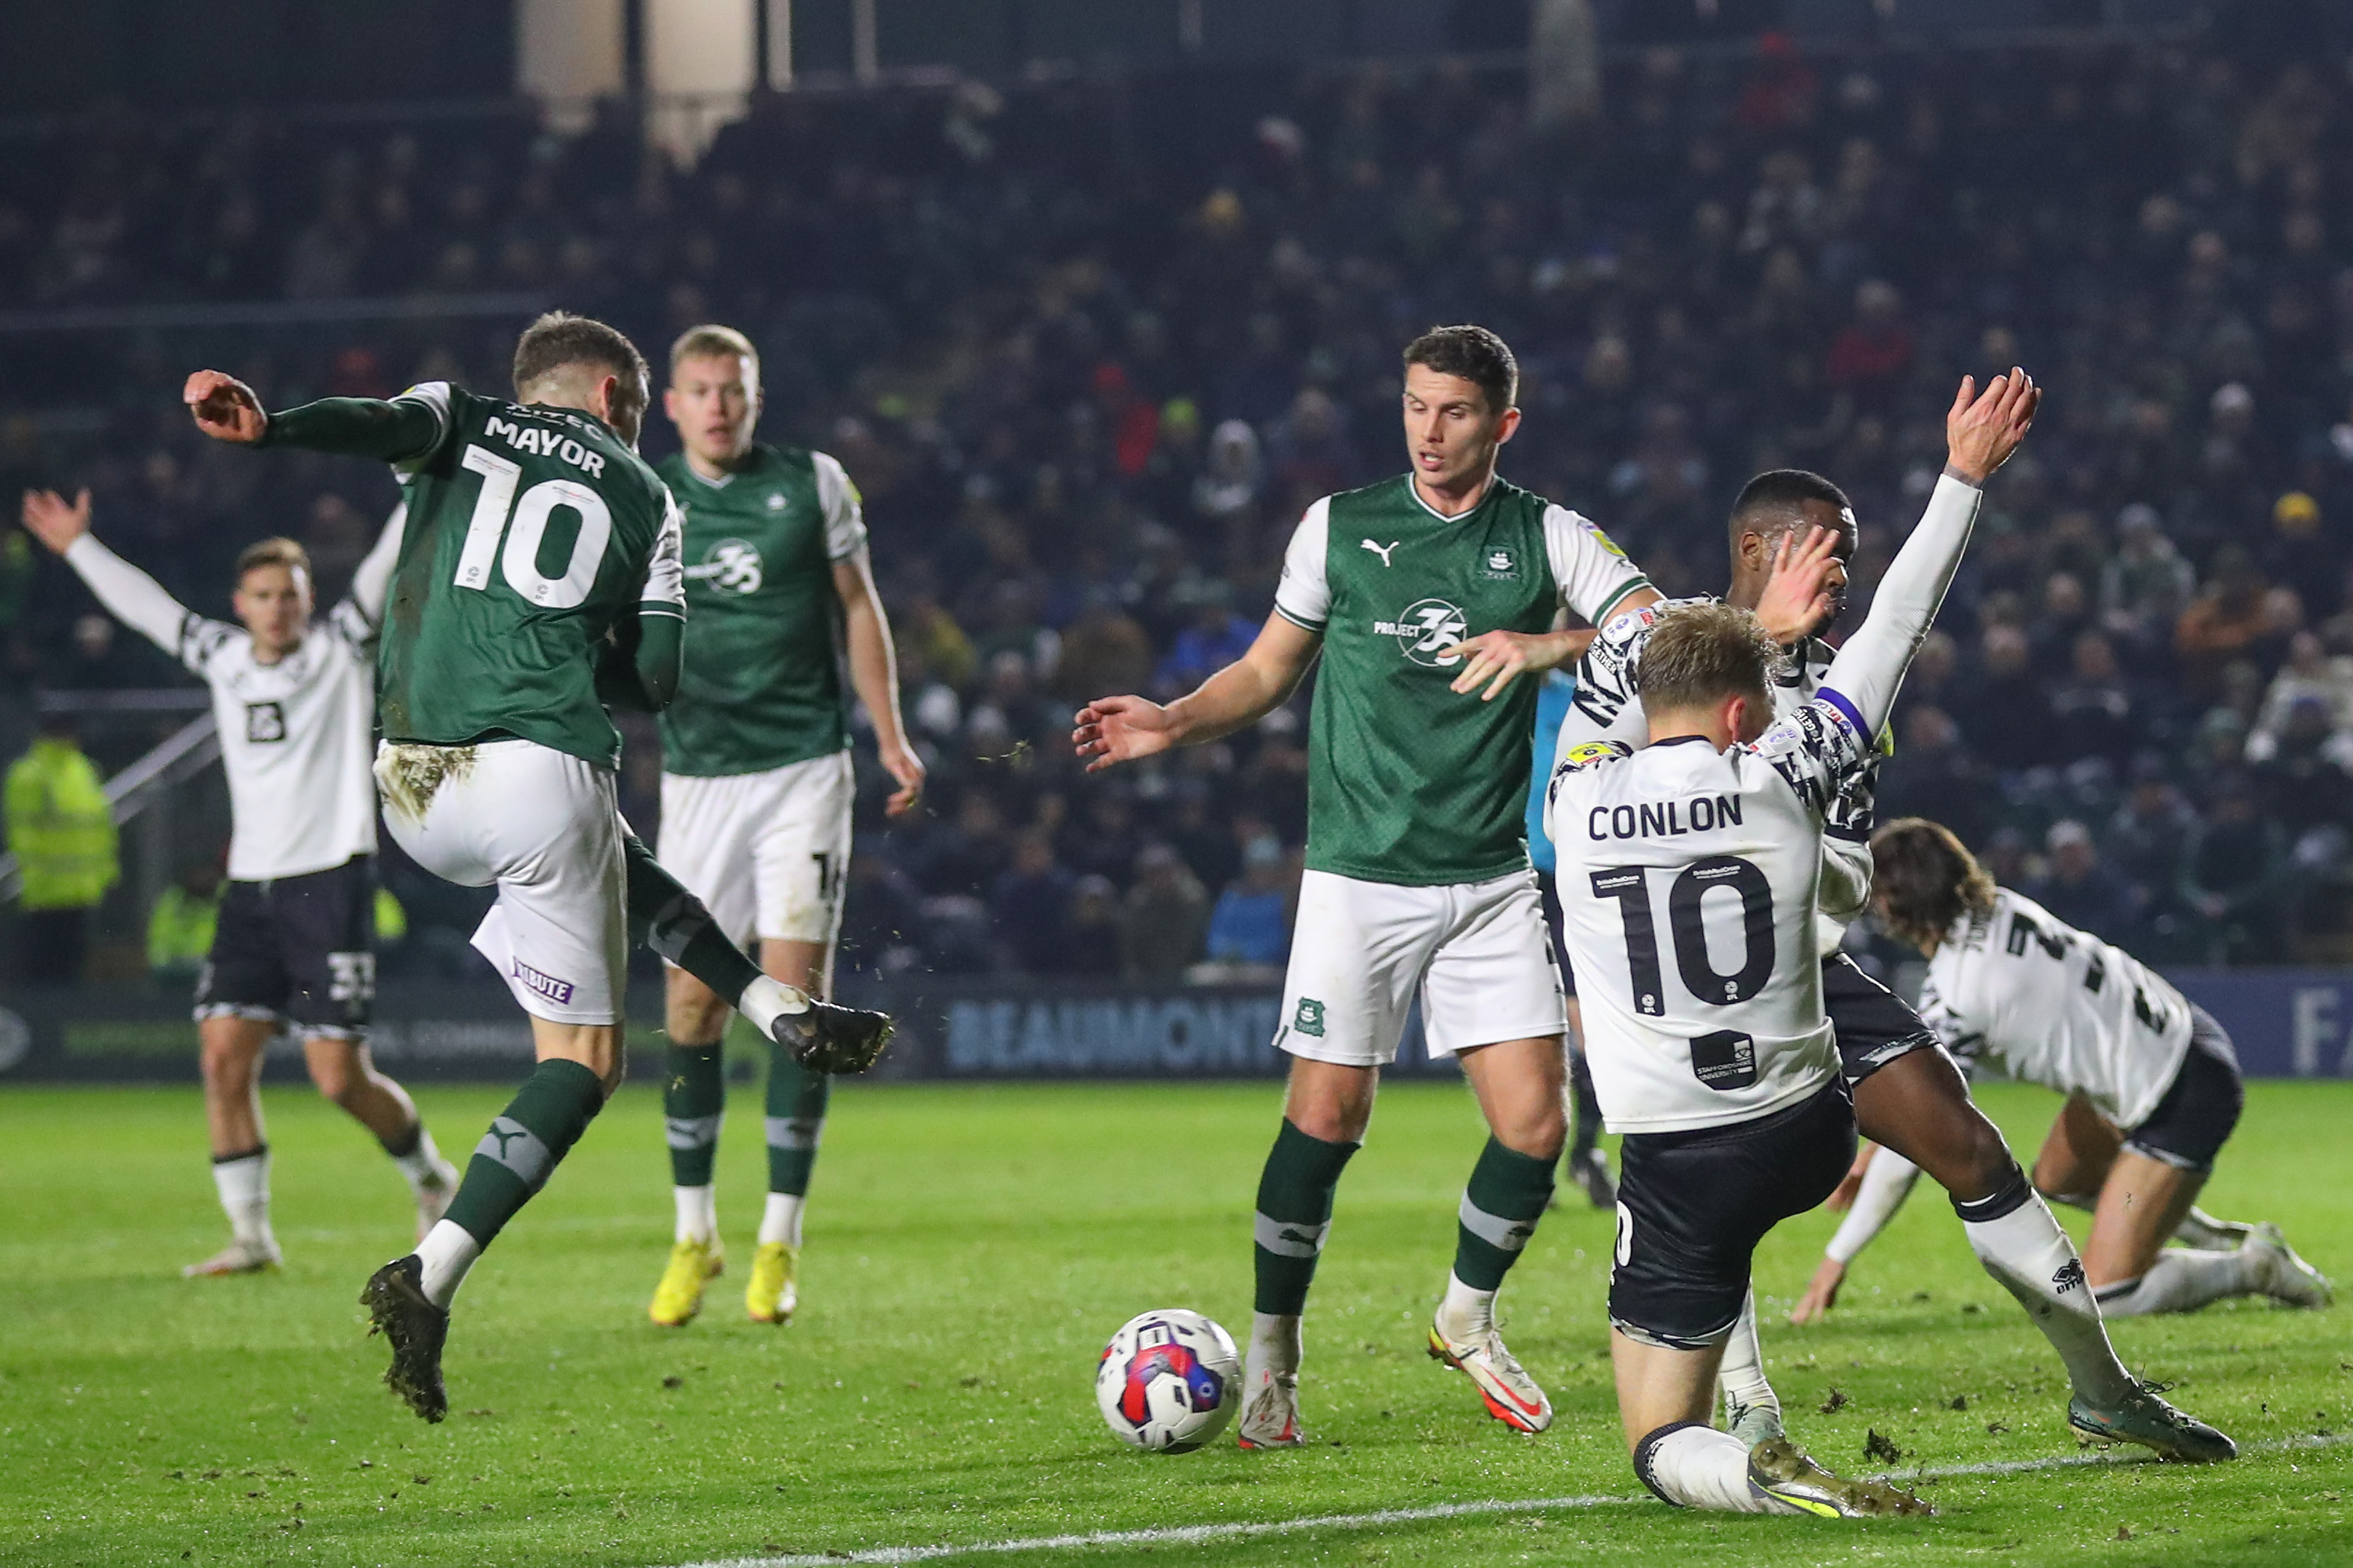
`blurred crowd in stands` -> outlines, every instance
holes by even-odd
[[[863,489],[913,730],[934,763],[927,812],[886,828],[869,777],[843,945],[853,969],[1175,977],[1280,963],[1305,818],[1304,696],[1249,735],[1090,778],[1070,758],[1071,710],[1097,693],[1179,694],[1250,643],[1303,506],[1400,468],[1397,351],[1432,322],[1479,321],[1517,350],[1526,418],[1504,472],[1599,521],[1671,595],[1721,588],[1728,500],[1762,467],[1817,468],[1848,489],[1862,523],[1854,616],[1942,462],[1941,418],[1958,377],[2025,363],[2050,391],[2035,437],[1994,488],[1978,542],[1904,698],[1882,811],[1937,816],[2061,916],[2169,963],[2353,959],[2353,81],[2339,57],[2253,62],[2200,46],[1814,57],[1774,38],[1742,57],[1657,51],[1609,61],[1599,118],[1531,130],[1514,71],[1189,74],[759,100],[689,170],[647,155],[619,112],[567,137],[518,112],[375,124],[101,117],[15,137],[0,174],[0,297],[36,309],[510,293],[607,316],[658,357],[676,330],[709,319],[743,326],[765,351],[769,437],[831,450]],[[331,588],[366,547],[395,492],[362,464],[208,448],[187,430],[175,389],[196,363],[222,363],[280,403],[438,378],[502,387],[510,315],[16,337],[0,478],[97,490],[99,531],[207,613],[224,614],[227,557],[266,531],[304,537]],[[103,619],[70,577],[14,531],[0,539],[0,685],[75,689],[171,684],[167,662]],[[626,772],[632,817],[650,819],[659,752],[637,731]],[[419,926],[439,907],[414,880],[396,884]]]

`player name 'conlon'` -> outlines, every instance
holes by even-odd
[[[1652,804],[1594,806],[1588,813],[1588,834],[1595,841],[1648,837],[1672,837],[1742,824],[1742,804],[1736,796],[1720,795]]]

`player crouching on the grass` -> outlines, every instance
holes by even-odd
[[[1862,889],[1830,885],[1822,841],[1841,799],[1869,769],[1900,682],[1965,552],[1985,480],[2023,440],[2040,395],[2017,370],[1976,396],[1965,379],[1947,418],[1948,463],[1922,520],[1887,570],[1864,624],[1834,658],[1813,700],[1776,721],[1772,685],[1783,656],[1751,611],[1725,604],[1684,604],[1661,613],[1641,659],[1648,745],[1603,741],[1577,748],[1556,772],[1547,823],[1558,853],[1565,930],[1585,1002],[1588,1051],[1606,1119],[1621,1134],[1620,1222],[1609,1290],[1613,1360],[1623,1428],[1639,1478],[1669,1503],[1727,1510],[1853,1517],[1928,1510],[1894,1488],[1832,1477],[1780,1435],[1752,1445],[1708,1425],[1723,1350],[1745,1314],[1754,1248],[1776,1223],[1818,1205],[1841,1180],[1854,1147],[1854,1116],[1823,994],[1819,913],[1854,914]]]
[[[230,796],[233,832],[214,940],[197,981],[195,1013],[214,1177],[233,1236],[225,1250],[182,1271],[193,1278],[275,1269],[282,1256],[269,1223],[269,1154],[258,1090],[263,1050],[282,1024],[299,1036],[314,1085],[375,1136],[412,1188],[420,1238],[441,1217],[456,1191],[459,1173],[439,1153],[406,1090],[374,1067],[366,1042],[375,993],[375,805],[369,770],[374,656],[403,522],[397,512],[355,573],[349,595],[314,626],[309,557],[293,540],[264,539],[239,552],[232,604],[242,627],[196,615],[91,534],[89,491],[69,503],[54,492],[26,492],[21,512],[26,528],[70,565],[107,609],[208,683]]]
[[[665,487],[634,448],[648,395],[646,364],[628,338],[604,323],[551,312],[524,331],[515,350],[513,402],[427,383],[390,400],[333,398],[269,415],[249,388],[216,371],[192,374],[183,395],[201,430],[218,440],[368,456],[393,465],[407,496],[406,523],[383,645],[376,776],[388,826],[420,866],[462,886],[495,886],[498,898],[473,938],[531,1019],[538,1067],[477,1147],[448,1213],[417,1248],[372,1275],[360,1298],[394,1351],[386,1383],[428,1422],[447,1415],[440,1361],[455,1292],[480,1253],[546,1182],[621,1079],[626,947],[633,922],[668,959],[711,969],[712,984],[765,1032],[795,1039],[806,1063],[863,1070],[887,1038],[889,1020],[819,1003],[761,975],[713,930],[708,913],[646,857],[614,805],[620,738],[599,699],[607,692],[659,709],[675,690],[683,617],[679,513]]]
[[[2227,1226],[2200,1215],[2190,1238],[2222,1245],[2168,1249],[2164,1243],[2191,1222],[2194,1202],[2240,1117],[2244,1097],[2232,1040],[2216,1019],[2120,948],[2064,924],[2031,900],[1998,885],[1947,827],[1916,817],[1891,823],[1874,834],[1875,908],[1889,928],[1930,961],[1920,1012],[1965,1067],[1995,1062],[2010,1076],[2072,1097],[2036,1163],[2036,1185],[2045,1193],[2094,1194],[2094,1220],[2082,1259],[2089,1288],[2107,1317],[2188,1311],[2232,1296],[2262,1295],[2295,1307],[2320,1308],[2332,1299],[2328,1282],[2290,1249],[2275,1226]],[[1849,1263],[1895,1213],[1918,1173],[1900,1154],[1869,1151],[1852,1207],[1798,1311],[1817,1319],[1832,1306]]]
[[[840,464],[827,454],[754,441],[763,402],[758,357],[749,340],[731,328],[691,327],[672,346],[664,405],[683,449],[655,466],[681,508],[689,626],[677,696],[662,712],[661,859],[704,900],[731,942],[753,942],[767,973],[816,997],[828,995],[847,881],[855,786],[842,667],[872,719],[878,759],[898,785],[884,807],[895,818],[917,804],[925,769],[904,738],[889,624],[871,574],[859,495]],[[655,1323],[681,1327],[700,1312],[706,1280],[722,1271],[712,1173],[726,1098],[721,1050],[728,1004],[682,968],[667,973],[668,1068],[664,1110],[675,1201],[674,1247],[648,1311]],[[829,1076],[804,1069],[785,1047],[772,1045],[765,1101],[769,1187],[744,1300],[753,1321],[788,1322],[797,1305],[803,1210],[828,1103]]]
[[[1431,1055],[1456,1057],[1492,1131],[1459,1204],[1456,1259],[1428,1334],[1430,1354],[1471,1379],[1490,1415],[1523,1432],[1545,1431],[1554,1417],[1548,1397],[1501,1341],[1493,1304],[1549,1203],[1567,1131],[1564,999],[1524,834],[1536,689],[1515,677],[1557,667],[1584,647],[1585,634],[1552,630],[1559,608],[1597,622],[1659,595],[1593,522],[1497,477],[1498,453],[1518,426],[1516,363],[1500,338],[1475,325],[1434,328],[1405,349],[1402,415],[1412,472],[1314,503],[1293,534],[1271,616],[1246,656],[1166,708],[1136,696],[1100,697],[1078,714],[1073,743],[1092,771],[1238,731],[1285,702],[1322,651],[1311,725],[1307,858],[1276,1044],[1293,1058],[1282,1121],[1261,1175],[1254,1226],[1255,1306],[1237,1436],[1245,1448],[1302,1446],[1297,1394],[1305,1300],[1328,1234],[1340,1175],[1367,1131],[1381,1067],[1394,1058],[1409,1008],[1419,994]]]

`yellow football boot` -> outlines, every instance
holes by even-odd
[[[797,1307],[798,1248],[781,1242],[761,1244],[757,1248],[745,1299],[748,1314],[754,1322],[780,1324],[789,1321]]]
[[[665,1327],[681,1327],[692,1320],[701,1310],[705,1282],[722,1272],[724,1256],[716,1239],[709,1241],[683,1240],[674,1244],[665,1270],[649,1310],[652,1321]]]

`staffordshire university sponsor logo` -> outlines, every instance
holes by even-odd
[[[757,592],[764,584],[764,564],[758,548],[748,541],[731,537],[715,542],[698,564],[686,568],[684,574],[688,579],[708,583],[715,591],[741,595]]]
[[[1467,618],[1463,611],[1443,599],[1429,598],[1412,604],[1394,620],[1377,620],[1372,624],[1376,635],[1395,637],[1408,660],[1429,668],[1450,668],[1461,662],[1460,654],[1440,657],[1440,651],[1463,640],[1468,635]]]
[[[518,958],[512,961],[512,975],[531,991],[557,1005],[569,1005],[575,994],[574,983],[552,976],[537,970]]]

